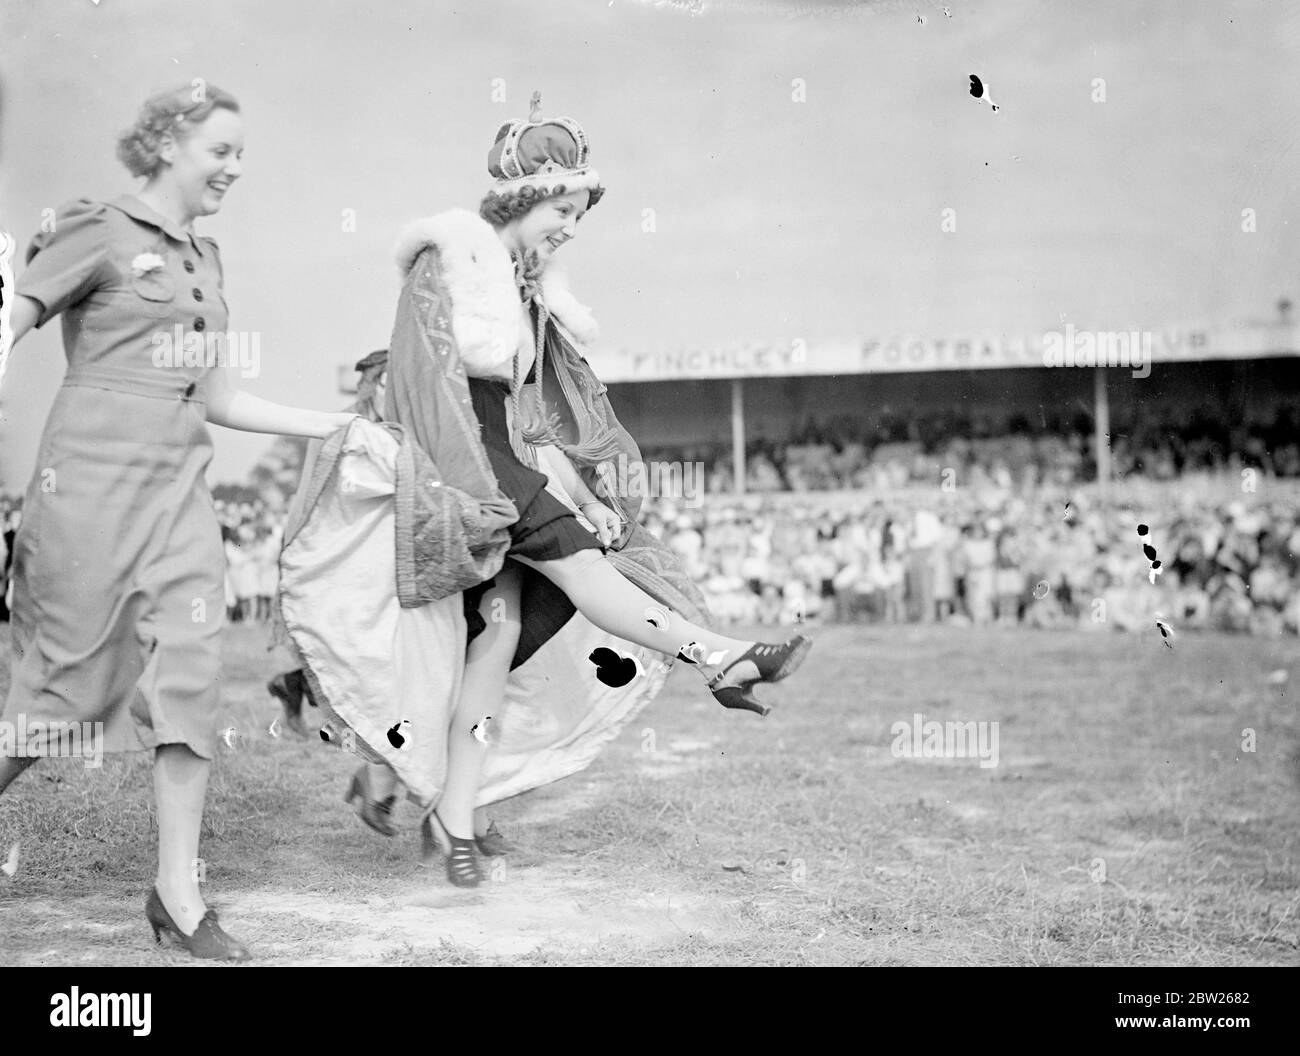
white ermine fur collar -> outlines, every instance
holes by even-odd
[[[452,209],[411,223],[401,232],[395,254],[403,280],[418,255],[430,244],[438,247],[442,268],[442,276],[450,296],[452,328],[468,373],[472,376],[510,378],[515,348],[531,349],[532,344],[515,279],[514,266],[509,253],[492,226],[476,214],[463,209]],[[564,268],[553,259],[547,263],[539,284],[548,310],[580,351],[594,342],[599,331],[590,311],[570,293]]]

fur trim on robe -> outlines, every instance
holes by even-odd
[[[420,253],[428,246],[437,247],[443,280],[455,309],[452,319],[453,330],[468,376],[512,380],[513,353],[517,347],[531,352],[532,339],[521,304],[510,254],[490,224],[465,209],[452,209],[409,224],[400,235],[395,253],[403,280]],[[565,268],[553,257],[547,264],[539,283],[547,309],[577,347],[589,347],[598,338],[598,327],[590,310],[571,293]]]

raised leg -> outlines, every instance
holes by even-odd
[[[697,642],[709,653],[723,651],[730,654],[727,659],[734,660],[753,643],[724,636],[687,620],[682,614],[672,611],[624,577],[608,559],[595,550],[584,550],[560,559],[540,562],[514,558],[545,575],[561,589],[583,615],[598,627],[618,637],[673,656],[688,642]],[[662,627],[650,622],[651,611]]]
[[[741,708],[765,715],[771,710],[754,697],[750,688],[758,681],[778,681],[796,669],[806,657],[811,641],[798,635],[779,645],[768,645],[726,637],[694,623],[660,603],[623,576],[605,556],[594,550],[584,550],[560,559],[539,562],[515,558],[544,575],[557,585],[588,620],[612,635],[671,656],[681,656],[693,664],[706,681],[713,696],[726,708]]]

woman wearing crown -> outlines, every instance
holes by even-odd
[[[367,796],[363,816],[380,828],[393,803],[392,774],[425,810],[425,852],[442,847],[452,884],[475,887],[482,879],[475,856],[474,810],[581,769],[658,692],[676,658],[697,667],[720,704],[767,714],[751,687],[784,678],[802,662],[812,642],[800,636],[776,646],[733,639],[711,630],[702,597],[665,546],[635,523],[640,498],[617,494],[601,465],[641,456],[581,353],[597,335],[591,315],[571,294],[553,258],[604,192],[582,129],[572,119],[539,120],[535,113],[500,128],[487,162],[495,182],[475,214],[455,208],[409,225],[397,247],[403,286],[390,348],[387,428],[358,420],[326,448],[288,532],[282,562],[282,609],[318,698],[345,724],[373,765],[357,777]],[[398,582],[374,583],[374,560]]]

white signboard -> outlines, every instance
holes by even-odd
[[[756,342],[649,352],[595,353],[588,357],[597,375],[606,383],[689,379],[835,375],[1035,367],[1121,366],[1132,367],[1153,363],[1257,358],[1300,355],[1300,337],[1294,324],[1282,323],[1113,332],[1079,330],[1072,326],[1032,336],[989,335],[946,338],[905,337],[812,343],[795,340],[785,344]]]

